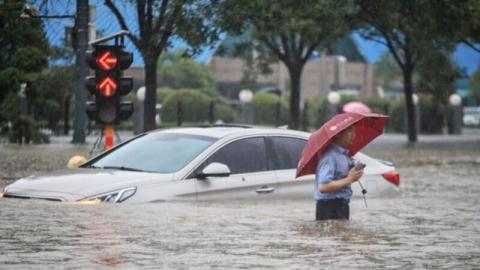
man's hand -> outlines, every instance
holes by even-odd
[[[319,191],[323,193],[325,193],[334,192],[343,187],[357,181],[362,177],[364,173],[364,169],[359,170],[355,170],[353,167],[349,172],[348,176],[342,179],[334,181],[332,181],[326,184],[323,184],[319,185]]]
[[[364,173],[364,169],[359,170],[355,170],[355,168],[352,168],[349,172],[347,178],[348,180],[349,178],[349,182],[352,183],[357,181],[362,177]]]

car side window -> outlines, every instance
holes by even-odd
[[[265,171],[267,170],[267,162],[265,140],[263,137],[255,137],[253,138],[248,138],[237,140],[226,145],[220,149],[207,159],[199,168],[199,170],[203,169],[209,164],[215,162],[222,163],[226,165],[230,168],[231,174],[235,174]]]
[[[271,138],[273,154],[270,160],[270,167],[276,170],[288,169],[292,169],[296,168],[301,155],[305,145],[307,141],[303,139],[287,137],[275,136]]]

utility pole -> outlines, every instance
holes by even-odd
[[[87,93],[85,86],[85,80],[87,68],[86,57],[86,51],[88,47],[88,27],[89,19],[88,21],[89,7],[88,0],[77,0],[77,14],[75,24],[75,39],[74,39],[76,55],[75,74],[75,100],[74,123],[74,130],[72,143],[85,143],[85,137],[86,117],[85,108]]]

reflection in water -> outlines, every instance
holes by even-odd
[[[3,269],[15,268],[22,269],[33,267],[42,269],[61,268],[81,269],[92,268],[108,268],[119,269],[130,268],[177,269],[192,268],[209,269],[214,268],[231,269],[240,268],[293,269],[328,268],[340,269],[363,268],[404,268],[408,269],[429,268],[445,268],[460,269],[480,267],[480,207],[478,203],[480,165],[466,162],[447,163],[424,162],[416,167],[399,168],[402,178],[402,196],[393,198],[368,199],[368,209],[361,199],[351,201],[351,221],[314,221],[314,201],[297,201],[182,203],[178,202],[129,205],[73,205],[42,201],[0,199],[0,261]]]

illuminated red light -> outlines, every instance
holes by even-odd
[[[118,61],[117,57],[116,57],[109,51],[107,51],[97,57],[96,61],[97,63],[102,69],[107,71],[113,69],[117,63]]]
[[[104,96],[108,97],[112,96],[114,92],[117,88],[117,86],[116,82],[109,77],[105,77],[99,84],[97,88],[101,90]]]

